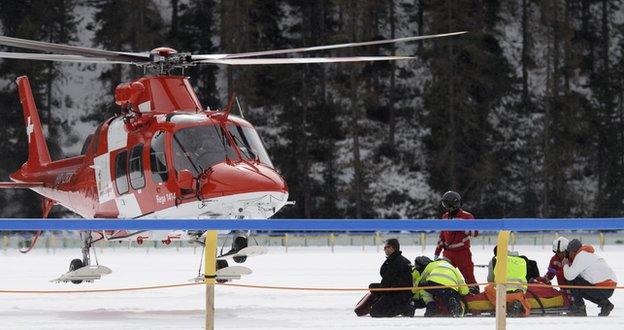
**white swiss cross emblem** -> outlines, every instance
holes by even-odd
[[[32,122],[31,121],[31,117],[28,117],[27,120],[27,126],[26,130],[27,130],[28,141],[30,144],[31,138],[31,134],[32,134],[34,130],[34,126]]]

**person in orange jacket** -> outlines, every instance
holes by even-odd
[[[584,299],[589,300],[598,305],[601,309],[599,316],[608,316],[615,306],[608,300],[612,296],[617,285],[617,278],[613,270],[606,262],[603,258],[595,254],[594,248],[590,245],[584,245],[577,239],[573,239],[569,243],[566,249],[566,258],[564,261],[563,272],[566,279],[571,285],[578,286],[584,286],[579,288],[572,288],[571,290],[574,301],[567,315],[574,316],[587,316]],[[584,288],[585,287],[599,287],[602,289]]]
[[[438,260],[442,251],[444,257],[450,260],[453,265],[459,269],[468,285],[476,283],[474,272],[474,265],[470,248],[470,238],[478,236],[478,231],[441,231],[438,242],[434,255],[434,260]],[[462,209],[462,200],[460,194],[454,191],[447,191],[442,197],[441,204],[445,211],[441,218],[446,219],[459,219],[466,220],[475,219],[472,214]],[[479,293],[479,286],[470,286],[470,293]]]

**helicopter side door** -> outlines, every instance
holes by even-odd
[[[164,130],[157,130],[149,142],[148,158],[149,170],[146,170],[148,178],[148,185],[150,188],[155,211],[168,209],[176,206],[176,192],[171,188],[175,186],[172,183],[175,179],[170,170],[171,166],[168,162],[167,149],[169,136]],[[158,217],[158,211],[154,217]],[[167,213],[160,215],[165,217]]]
[[[133,218],[141,216],[143,212],[135,195],[135,190],[131,188],[131,182],[129,178],[129,162],[131,157],[136,155],[138,142],[135,133],[132,137],[128,133],[123,118],[119,117],[110,122],[107,136],[108,156],[103,158],[109,158],[109,167],[111,180],[114,186],[113,193],[114,199],[118,212],[118,218]]]

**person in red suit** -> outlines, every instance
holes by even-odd
[[[547,273],[543,276],[535,279],[536,282],[541,282],[546,284],[550,284],[552,280],[556,277],[558,285],[568,285],[568,282],[565,278],[563,272],[563,268],[565,256],[565,252],[569,242],[567,238],[563,237],[559,237],[553,241],[552,249],[554,254],[550,261],[548,266]],[[567,291],[567,288],[562,290]]]
[[[441,251],[445,258],[449,259],[454,266],[458,268],[464,277],[467,284],[476,284],[474,273],[474,265],[470,248],[470,238],[478,236],[478,231],[442,231],[439,236],[439,240],[434,255],[434,259],[439,259]],[[448,191],[442,197],[441,204],[445,211],[441,218],[446,219],[459,219],[464,220],[475,219],[472,214],[462,209],[462,200],[459,193],[452,191]],[[479,287],[477,286],[470,286],[471,293],[479,293]]]

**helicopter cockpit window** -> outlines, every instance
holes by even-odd
[[[210,167],[218,163],[225,161],[226,157],[229,159],[237,159],[237,156],[219,125],[203,125],[181,129],[173,135],[173,148],[174,166],[178,170],[188,169],[196,176]]]
[[[143,149],[143,144],[140,144],[133,147],[131,151],[129,163],[129,167],[130,173],[129,172],[130,183],[133,189],[139,189],[145,187],[145,179],[143,171],[142,157]]]
[[[242,154],[246,159],[253,160],[258,159],[261,163],[271,167],[274,167],[264,147],[260,138],[255,130],[250,127],[244,127],[233,124],[229,124],[228,129],[240,150]]]
[[[129,190],[127,175],[127,151],[123,151],[118,153],[115,160],[115,179],[117,191],[120,195],[128,192]]]
[[[151,141],[150,152],[150,165],[152,176],[153,181],[156,183],[165,182],[168,180],[168,176],[166,160],[165,155],[165,133],[162,131],[158,131],[154,136]]]

